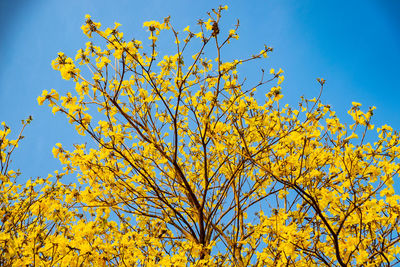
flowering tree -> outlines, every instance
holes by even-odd
[[[1,238],[4,262],[19,265],[33,263],[40,265],[70,265],[185,266],[189,264],[209,266],[305,266],[314,265],[337,266],[361,266],[394,265],[400,259],[399,232],[399,198],[392,187],[399,171],[399,134],[388,126],[378,127],[379,140],[372,144],[366,142],[367,136],[374,128],[371,122],[374,106],[364,113],[355,101],[349,112],[354,122],[351,126],[342,125],[329,105],[322,104],[319,98],[303,99],[297,108],[281,105],[281,85],[284,80],[283,71],[271,69],[269,74],[263,72],[259,81],[249,85],[238,75],[240,65],[265,58],[273,49],[267,46],[258,54],[229,62],[224,61],[222,48],[238,37],[238,24],[227,33],[220,32],[221,14],[226,6],[208,13],[209,19],[199,21],[199,32],[194,32],[188,27],[181,32],[174,29],[168,17],[162,22],[151,21],[143,23],[149,32],[150,49],[145,49],[142,42],[137,40],[125,41],[117,23],[115,27],[101,30],[101,25],[87,16],[82,30],[90,38],[95,35],[103,47],[88,42],[85,49],[79,49],[74,61],[61,52],[51,65],[66,79],[75,82],[75,90],[60,97],[56,90],[44,91],[38,99],[39,104],[48,103],[54,113],[64,113],[79,134],[88,137],[87,143],[77,144],[70,150],[58,143],[52,151],[64,166],[63,173],[56,173],[55,181],[45,185],[43,178],[24,186],[35,192],[34,207],[23,210],[31,220],[42,223],[12,229],[16,239],[25,237],[12,251],[6,250],[8,237],[3,231]],[[159,56],[156,45],[161,31],[170,32],[177,49],[169,55]],[[78,178],[74,184],[63,184],[64,174]],[[258,89],[266,90],[268,84],[273,84],[263,97],[256,97]],[[318,79],[322,91],[325,81]],[[37,185],[43,185],[41,190],[35,190]]]

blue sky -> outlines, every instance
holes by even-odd
[[[311,98],[318,94],[319,88],[315,78],[322,77],[328,81],[322,98],[324,103],[329,103],[344,121],[348,120],[347,112],[353,101],[361,102],[365,109],[373,105],[377,107],[374,121],[376,125],[388,124],[400,130],[400,67],[400,19],[396,15],[400,10],[400,1],[383,0],[344,1],[276,0],[252,1],[172,1],[159,0],[137,1],[117,0],[113,1],[97,0],[43,1],[1,0],[0,5],[1,40],[0,45],[0,121],[5,121],[17,132],[21,120],[32,114],[34,120],[25,133],[26,137],[14,157],[14,166],[21,169],[26,176],[45,176],[59,167],[57,160],[52,157],[51,148],[58,142],[68,145],[81,141],[62,115],[54,116],[46,106],[38,106],[36,99],[44,89],[54,88],[64,93],[74,88],[73,83],[62,80],[58,72],[52,70],[50,62],[61,50],[72,57],[87,41],[80,28],[84,21],[85,14],[89,14],[104,26],[112,26],[114,22],[120,22],[125,36],[141,39],[148,38],[142,24],[145,20],[161,20],[170,14],[176,29],[181,30],[187,25],[195,25],[198,18],[206,18],[206,12],[220,4],[230,6],[223,19],[226,29],[240,19],[239,40],[233,43],[225,52],[227,57],[234,58],[244,57],[260,51],[266,44],[275,48],[268,60],[252,69],[244,68],[240,75],[256,82],[258,78],[259,68],[282,68],[285,72],[285,81],[283,85],[284,102],[295,105],[302,94]]]

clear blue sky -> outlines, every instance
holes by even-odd
[[[84,14],[91,14],[95,21],[100,21],[103,26],[112,26],[114,22],[121,22],[125,36],[146,39],[146,32],[142,27],[143,20],[160,20],[170,14],[176,29],[182,29],[187,25],[195,25],[197,20],[205,17],[207,11],[221,4],[228,4],[229,10],[223,18],[225,25],[234,25],[239,17],[241,26],[239,31],[240,39],[232,44],[226,52],[229,57],[245,56],[260,51],[265,43],[275,49],[267,62],[260,66],[266,69],[273,67],[284,69],[286,78],[283,85],[284,101],[293,104],[297,103],[301,95],[315,97],[319,90],[316,77],[324,77],[327,81],[323,102],[331,104],[344,121],[348,119],[347,113],[352,101],[361,102],[365,108],[376,105],[375,125],[388,124],[400,130],[400,66],[400,1],[379,0],[337,1],[281,0],[245,1],[173,1],[157,0],[139,1],[131,0],[97,1],[79,0],[62,1],[0,0],[1,41],[0,46],[0,121],[5,121],[16,131],[21,120],[32,114],[34,120],[25,133],[25,138],[15,156],[14,166],[20,168],[26,176],[45,176],[59,167],[57,160],[52,158],[51,149],[57,141],[69,145],[80,140],[62,115],[54,116],[46,106],[38,106],[36,99],[44,89],[54,88],[64,93],[74,88],[73,83],[61,80],[60,74],[52,69],[50,64],[60,50],[71,56],[88,41],[79,28],[84,22]],[[250,80],[259,78],[253,71],[244,69],[241,73],[242,77],[248,76]]]

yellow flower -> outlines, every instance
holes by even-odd
[[[280,85],[284,80],[284,76],[282,75],[280,75],[278,79],[278,80],[277,84]]]
[[[344,141],[348,141],[352,139],[358,138],[358,135],[356,133],[352,132],[352,134],[346,138],[345,137]]]
[[[48,90],[43,90],[42,95],[37,98],[38,104],[41,105],[43,104],[45,100],[49,100],[50,104],[48,105],[53,105],[54,103],[53,99],[54,100],[59,100],[59,96],[58,92],[53,89],[52,88],[50,92],[46,91]]]
[[[212,25],[213,20],[211,18],[206,22],[205,23],[206,29],[208,30],[212,30],[213,26]]]
[[[200,32],[194,35],[198,38],[202,38],[203,36],[203,32]]]
[[[46,97],[44,96],[39,96],[37,99],[39,105],[43,105],[43,104],[46,99]]]

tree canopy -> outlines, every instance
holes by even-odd
[[[394,187],[400,167],[399,133],[386,125],[375,129],[371,121],[375,107],[364,110],[356,101],[348,112],[353,121],[350,125],[342,124],[329,105],[322,103],[319,95],[312,99],[302,98],[297,107],[282,104],[284,75],[282,69],[262,73],[259,80],[247,81],[240,73],[241,65],[267,59],[273,48],[266,46],[260,52],[243,59],[224,61],[223,49],[236,39],[239,22],[226,32],[220,29],[222,14],[227,7],[220,7],[208,13],[207,19],[197,21],[196,31],[187,26],[183,31],[175,30],[168,16],[163,22],[150,21],[143,24],[149,35],[146,41],[126,40],[117,23],[111,28],[102,29],[88,14],[81,31],[91,40],[72,58],[60,52],[51,65],[75,85],[68,93],[46,89],[37,100],[39,104],[48,104],[54,113],[62,113],[86,141],[80,144],[66,145],[56,144],[52,152],[63,165],[63,169],[45,178],[32,179],[22,184],[17,181],[20,173],[9,169],[10,158],[22,137],[22,132],[13,140],[9,138],[10,130],[4,123],[0,135],[1,186],[0,261],[1,265],[80,266],[85,265],[154,266],[392,266],[400,260],[399,232],[400,198],[395,192]],[[159,55],[159,37],[163,33],[175,47],[168,55]],[[325,79],[317,78],[322,94]],[[31,122],[30,118],[23,122],[23,128]],[[377,142],[368,141],[377,134]]]

